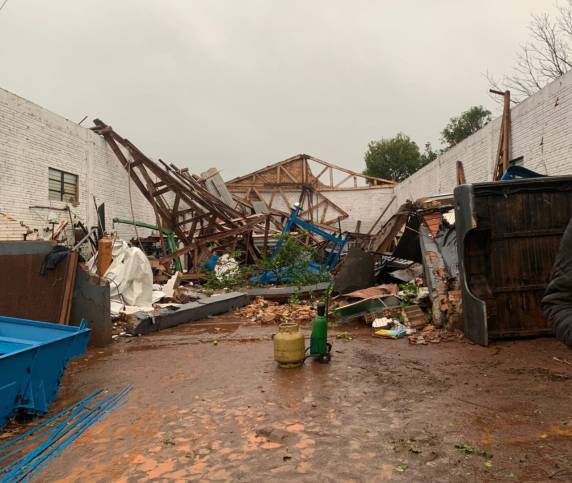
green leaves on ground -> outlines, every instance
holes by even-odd
[[[282,245],[274,255],[264,257],[258,262],[257,267],[262,272],[271,272],[275,274],[279,284],[283,283],[300,287],[306,285],[314,284],[331,280],[331,273],[324,267],[321,271],[316,271],[310,266],[314,263],[321,264],[323,261],[321,254],[312,246],[305,243],[305,238],[309,235],[305,232],[301,231],[298,233],[288,233],[284,235]]]
[[[466,443],[459,443],[454,446],[458,451],[466,455],[474,454],[482,457],[488,460],[492,459],[493,456],[485,450],[470,445]]]

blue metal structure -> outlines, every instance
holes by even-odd
[[[283,229],[281,236],[273,250],[272,255],[274,256],[278,251],[284,242],[285,235],[290,232],[293,226],[297,226],[311,233],[317,234],[332,244],[332,246],[325,259],[325,265],[329,270],[333,270],[337,264],[339,260],[347,241],[347,235],[345,234],[338,236],[333,235],[306,221],[302,219],[298,216],[302,208],[300,204],[296,203],[292,209],[291,214]]]
[[[87,322],[83,320],[79,327],[7,317],[0,317],[0,428],[4,427],[16,410],[34,414],[44,414],[56,396],[61,378],[68,361],[83,354],[86,350],[91,330],[87,326]]]
[[[273,250],[271,256],[274,257],[278,252],[284,243],[286,235],[291,231],[293,226],[297,226],[311,233],[319,235],[332,245],[327,252],[323,265],[313,261],[307,263],[305,269],[316,274],[323,272],[332,271],[336,266],[346,245],[347,239],[347,234],[343,234],[339,236],[335,236],[304,220],[298,216],[302,207],[297,202],[292,209],[291,214],[283,229],[282,233]],[[291,270],[296,267],[283,267],[278,273],[267,271],[250,278],[250,282],[254,284],[269,284],[289,282],[292,279]]]
[[[516,165],[512,165],[514,166],[509,166],[501,178],[501,181],[511,180],[518,179],[525,179],[545,177],[547,176],[535,172],[526,168]]]
[[[78,437],[112,411],[123,404],[132,387],[128,385],[118,392],[101,396],[103,390],[97,390],[81,400],[21,435],[6,443],[0,445],[0,462],[5,464],[0,469],[0,482],[12,482],[28,481],[33,478]]]

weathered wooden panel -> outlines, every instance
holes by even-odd
[[[542,314],[540,305],[559,246],[560,240],[572,214],[572,177],[550,177],[544,178],[486,183],[472,185],[470,194],[466,186],[454,190],[458,219],[466,221],[458,224],[459,255],[463,260],[464,292],[463,303],[466,307],[465,330],[481,343],[488,343],[489,338],[524,336],[548,334],[551,330]],[[470,306],[476,303],[475,298],[484,302],[487,308],[482,312],[476,306],[474,312]]]
[[[59,322],[63,310],[64,298],[67,298],[65,303],[70,304],[70,297],[65,297],[67,270],[67,261],[63,261],[52,271],[47,272],[45,276],[40,275],[40,271],[46,252],[40,253],[4,254],[0,253],[0,266],[4,275],[0,279],[0,315],[50,322]],[[37,242],[18,242],[25,244],[29,244]],[[1,242],[5,244],[10,242]]]

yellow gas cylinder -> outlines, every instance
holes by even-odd
[[[305,343],[303,334],[299,330],[299,324],[287,322],[279,325],[279,331],[274,337],[274,358],[280,367],[289,368],[302,366],[305,355]]]

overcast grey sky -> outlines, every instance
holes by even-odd
[[[211,166],[219,167],[226,180],[302,152],[360,171],[364,168],[363,155],[370,140],[393,136],[400,131],[409,135],[422,147],[426,140],[438,145],[439,133],[450,117],[477,103],[497,109],[487,94],[486,72],[501,75],[512,65],[518,45],[526,40],[530,14],[554,10],[553,0],[303,0],[162,0],[9,0],[0,14],[0,86],[77,122],[86,115],[103,119],[149,154],[199,172]]]

